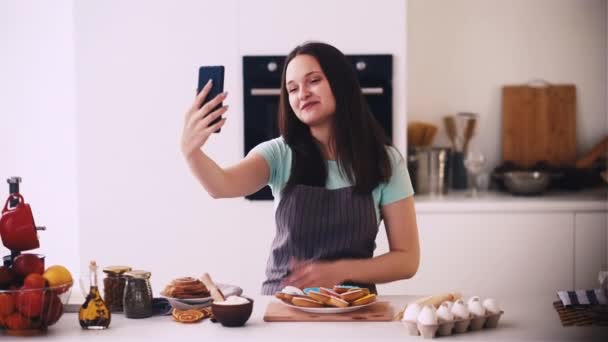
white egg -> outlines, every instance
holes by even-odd
[[[408,304],[404,312],[402,320],[405,321],[416,321],[422,309],[422,308],[419,304],[415,303]]]
[[[469,310],[474,316],[478,317],[482,317],[486,314],[486,310],[483,306],[478,297],[474,300],[470,300],[468,306],[467,306]]]
[[[443,306],[447,308],[448,310],[452,310],[451,309],[453,305],[453,302],[449,301],[445,301],[441,303],[440,307]]]
[[[479,296],[473,296],[469,298],[467,302],[467,305],[469,305],[473,302],[476,301],[481,302],[481,300]]]
[[[470,313],[468,309],[463,300],[459,299],[453,304],[451,311],[457,318],[458,319],[466,319],[470,318]]]
[[[438,323],[438,319],[435,310],[433,306],[425,305],[418,316],[418,323],[419,323],[423,325],[437,325]]]
[[[496,314],[500,312],[501,311],[497,301],[495,299],[491,298],[488,298],[483,301],[483,307],[488,311],[493,314]]]
[[[436,313],[440,322],[446,322],[453,321],[454,319],[454,314],[451,312],[449,303],[451,304],[451,302],[443,302],[437,310]]]

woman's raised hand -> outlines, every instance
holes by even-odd
[[[183,154],[187,158],[200,149],[205,143],[211,134],[223,126],[226,122],[226,118],[221,118],[216,124],[210,124],[216,119],[226,113],[228,109],[227,105],[221,107],[214,111],[211,110],[227,98],[227,91],[219,94],[201,107],[201,105],[205,100],[212,86],[212,82],[210,79],[196,97],[191,107],[185,114],[184,127],[181,142],[181,149]]]

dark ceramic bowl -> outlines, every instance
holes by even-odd
[[[213,303],[212,306],[212,310],[215,317],[223,326],[230,327],[236,327],[243,326],[251,316],[253,305],[253,299],[246,297],[242,297],[249,301],[248,303],[235,305],[224,305]]]

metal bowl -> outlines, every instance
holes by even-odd
[[[510,193],[520,195],[531,195],[540,194],[547,190],[551,181],[551,174],[546,172],[536,171],[514,171],[502,173],[502,177],[504,184]]]

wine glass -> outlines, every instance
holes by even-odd
[[[484,168],[486,161],[486,157],[481,152],[477,151],[471,151],[466,154],[464,162],[465,167],[470,174],[471,184],[471,192],[469,196],[474,197],[478,196],[478,186],[477,179],[478,175]]]

